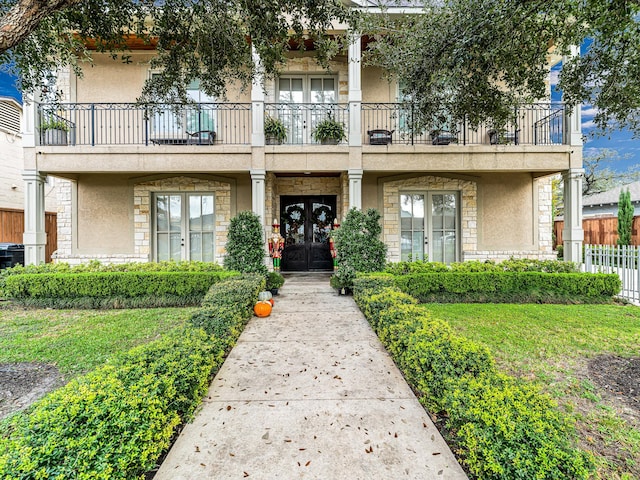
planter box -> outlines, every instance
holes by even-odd
[[[44,145],[68,145],[67,131],[59,129],[49,129],[44,131]]]

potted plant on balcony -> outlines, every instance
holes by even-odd
[[[69,128],[67,122],[62,119],[50,118],[41,123],[40,128],[41,132],[43,132],[43,141],[44,145],[67,145],[68,143],[67,135]]]
[[[270,116],[266,116],[264,124],[264,129],[265,141],[267,145],[281,145],[286,138],[286,128],[281,120]]]
[[[318,123],[313,133],[314,140],[319,142],[323,145],[335,145],[346,138],[343,123],[334,120],[330,114],[326,119]]]

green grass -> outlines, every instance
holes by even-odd
[[[55,364],[63,375],[67,378],[90,371],[114,355],[128,350],[134,346],[151,340],[185,322],[195,309],[189,308],[159,308],[157,309],[113,310],[22,310],[15,309],[0,310],[0,363],[17,362],[41,362]]]
[[[612,354],[624,357],[640,357],[640,308],[631,306],[599,305],[429,304],[424,306],[434,317],[446,320],[462,335],[486,345],[493,353],[501,370],[539,383],[568,411],[574,415],[581,438],[581,447],[594,453],[598,464],[598,479],[617,480],[640,479],[640,421],[625,418],[617,408],[602,398],[598,388],[586,376],[588,359],[604,354]]]

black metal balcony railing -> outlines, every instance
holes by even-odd
[[[37,105],[38,124],[42,127],[56,125],[63,131],[64,142],[41,128],[40,145],[64,144],[97,146],[102,145],[247,145],[251,144],[252,106],[247,103],[230,103],[174,105],[122,103]],[[395,144],[456,145],[492,144],[553,145],[563,144],[566,139],[564,132],[565,111],[562,104],[535,104],[515,109],[511,122],[497,126],[488,122],[473,129],[467,121],[450,122],[418,127],[412,106],[404,103],[362,103],[361,126],[363,144],[378,144],[391,142]],[[285,144],[301,145],[316,143],[312,134],[321,121],[331,118],[343,126],[346,139],[349,133],[349,106],[345,104],[309,104],[265,103],[265,116],[281,120],[287,132]],[[375,137],[368,134],[376,130]]]
[[[74,145],[139,145],[188,144],[201,145],[224,144],[250,144],[251,104],[203,104],[170,105],[150,104],[146,105],[123,103],[93,103],[89,104],[59,104],[54,106],[38,105],[39,125],[48,125],[53,118],[66,124],[68,143]],[[48,144],[46,131],[42,130],[41,144]]]
[[[495,126],[488,122],[474,129],[467,121],[456,122],[452,121],[425,126],[418,126],[412,104],[392,103],[362,103],[362,133],[384,130],[391,133],[392,143],[407,144],[458,145],[488,144],[550,145],[563,143],[563,128],[564,108],[563,104],[535,104],[515,109],[511,121],[505,125]],[[365,138],[365,143],[369,143],[369,139]]]
[[[321,122],[331,119],[342,126],[345,139],[348,138],[348,122],[349,107],[345,104],[327,104],[307,103],[303,104],[281,103],[267,103],[265,106],[265,115],[281,121],[286,130],[286,137],[283,144],[306,144],[319,143],[314,140],[314,133],[317,127]]]

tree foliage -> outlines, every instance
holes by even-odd
[[[332,233],[335,243],[337,254],[338,270],[331,284],[336,287],[351,287],[356,273],[361,272],[368,272],[381,271],[385,268],[386,246],[380,238],[381,234],[380,213],[374,209],[369,209],[365,212],[353,208],[348,212],[342,225]]]
[[[587,100],[598,109],[597,123],[604,131],[613,123],[630,127],[640,134],[640,5],[639,1],[561,0],[551,2],[543,0],[424,0],[418,3],[424,10],[422,15],[400,16],[392,13],[366,16],[360,28],[378,41],[369,44],[369,62],[384,67],[400,81],[404,91],[417,105],[418,121],[425,125],[449,119],[458,120],[465,118],[474,125],[491,118],[498,126],[507,122],[515,106],[550,97],[548,87],[550,52],[559,55],[569,54],[571,45],[579,45],[587,38],[594,38],[589,51],[585,56],[569,61],[562,70],[560,84],[567,100],[572,106]]]
[[[245,273],[259,273],[266,277],[267,273],[267,268],[265,264],[265,259],[266,255],[265,248],[264,234],[259,217],[250,211],[242,211],[232,218],[229,227],[226,247],[227,253],[224,260],[224,264],[227,269],[239,271]]]
[[[634,214],[634,208],[631,201],[631,196],[628,188],[625,190],[621,190],[619,198],[618,209],[618,225],[617,229],[618,233],[617,245],[631,245],[632,229]]]
[[[252,47],[261,57],[261,72],[268,76],[276,74],[288,49],[302,45],[305,39],[316,40],[315,51],[321,63],[325,64],[330,55],[335,53],[338,40],[333,41],[322,34],[331,26],[332,20],[345,20],[348,12],[339,0],[312,2],[305,0],[277,0],[266,2],[255,0],[82,0],[0,0],[0,64],[8,65],[22,75],[22,87],[27,92],[46,83],[47,76],[60,67],[70,67],[79,75],[82,66],[91,62],[92,51],[108,52],[116,59],[130,61],[126,40],[137,38],[149,44],[156,45],[158,53],[151,66],[161,73],[148,81],[142,97],[148,99],[185,100],[187,86],[193,79],[201,79],[201,88],[209,94],[223,96],[225,86],[230,79],[239,79],[247,85],[256,73],[252,55]]]
[[[613,164],[629,158],[629,154],[622,156],[615,150],[611,149],[600,149],[593,151],[587,151],[583,160],[583,166],[585,171],[583,181],[583,196],[600,193],[609,190],[617,186],[640,180],[640,172],[638,165],[634,165],[625,170],[612,168]]]

